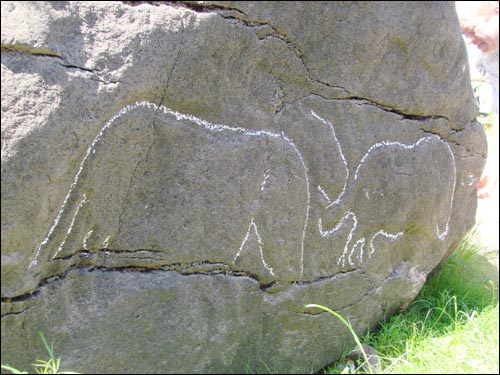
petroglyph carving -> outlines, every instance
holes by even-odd
[[[365,245],[368,239],[369,247],[369,259],[375,252],[374,240],[381,235],[392,242],[404,236],[402,225],[407,217],[414,222],[424,223],[428,222],[435,226],[435,235],[443,241],[448,235],[456,183],[456,167],[454,155],[448,143],[433,134],[410,144],[398,142],[378,142],[371,146],[361,159],[352,178],[347,177],[343,190],[336,200],[328,204],[327,208],[339,212],[340,219],[335,226],[328,230],[324,230],[322,217],[318,218],[318,229],[323,238],[331,236],[338,232],[350,218],[351,225],[343,251],[337,262],[344,268],[347,261],[350,266],[363,263]],[[424,200],[435,200],[440,217],[435,220],[427,216],[431,213],[420,212],[417,205]],[[439,172],[439,168],[433,166],[433,158],[440,154],[442,162],[453,173],[446,175]],[[356,204],[365,207],[371,206],[360,204],[364,200],[371,200],[373,207],[380,208],[375,212],[368,210],[361,212],[352,210]],[[442,196],[436,196],[436,185],[441,186]],[[377,227],[372,224],[373,218],[384,227]],[[316,114],[314,116],[326,123],[330,123]],[[370,173],[375,169],[379,173]],[[400,202],[407,202],[403,206]]]
[[[88,148],[55,219],[46,236],[39,245],[29,268],[40,266],[42,259],[50,261],[74,252],[78,243],[85,249],[90,248],[89,242],[97,242],[98,234],[94,227],[86,227],[76,234],[75,224],[82,215],[87,215],[87,221],[98,222],[103,226],[117,228],[114,233],[101,234],[100,245],[93,248],[111,249],[122,227],[128,223],[129,227],[140,226],[140,221],[147,218],[134,218],[133,209],[124,209],[118,213],[118,223],[110,223],[110,219],[92,218],[92,205],[98,205],[94,201],[105,194],[106,185],[98,192],[87,193],[86,190],[97,190],[86,186],[86,180],[92,174],[97,174],[107,167],[100,159],[105,159],[106,148],[104,144],[119,121],[126,119],[139,110],[145,111],[142,117],[153,116],[157,122],[163,121],[166,134],[173,137],[167,128],[182,129],[200,138],[209,136],[230,139],[236,146],[226,148],[232,151],[246,142],[258,142],[247,148],[264,156],[262,173],[257,166],[253,172],[250,167],[248,174],[257,180],[255,191],[247,203],[241,205],[246,211],[234,213],[241,221],[247,216],[246,233],[235,234],[233,241],[240,241],[238,248],[229,240],[217,244],[224,249],[233,246],[233,267],[249,250],[245,250],[254,236],[257,240],[257,250],[262,266],[269,275],[280,277],[287,273],[296,278],[303,274],[304,244],[310,209],[309,179],[305,162],[298,148],[285,134],[266,131],[256,131],[212,123],[147,102],[138,102],[122,109],[106,123]],[[290,192],[300,193],[302,212],[293,214],[302,218],[300,228],[295,223],[288,229],[285,224],[276,223],[273,228],[264,228],[274,213],[259,200],[271,202],[278,208],[285,206],[286,198],[281,186],[286,178]],[[170,240],[159,234],[155,238],[172,247],[190,240],[187,232],[198,230],[194,215],[174,210],[157,215],[178,215],[177,221],[191,221],[184,229],[185,234]],[[134,178],[141,161],[131,171],[113,171],[113,178],[129,183],[127,195],[134,194],[147,197],[151,195],[140,178]],[[145,141],[141,144],[127,136],[123,136],[120,142],[137,154],[130,159],[148,159],[154,141]],[[230,180],[225,181],[208,181],[205,187],[224,191],[224,186],[217,188],[216,184],[237,184],[252,185],[245,181]],[[215,228],[214,233],[224,233],[223,217],[213,210],[211,220]],[[284,270],[276,260],[280,258],[279,247],[284,252],[293,252],[293,259]],[[221,256],[210,251],[199,256],[201,261],[224,261]],[[109,200],[116,200],[116,206],[127,206],[125,197],[118,198],[109,195]],[[146,200],[141,205],[153,213],[156,202],[150,202]],[[217,164],[224,166],[225,159],[233,156],[215,156]],[[279,238],[280,243],[273,243],[269,230],[280,232],[271,234]],[[277,159],[272,147],[280,149],[283,155]],[[266,254],[266,246],[271,246],[277,254]],[[195,203],[187,202],[188,211],[193,211]],[[68,244],[70,237],[76,237],[74,245]],[[174,228],[165,228],[166,233],[178,231]],[[197,254],[190,250],[189,255],[196,259]],[[143,139],[148,137],[144,133],[138,133]],[[155,180],[154,184],[158,185],[164,180]],[[60,232],[67,228],[62,239]],[[178,182],[168,180],[170,186]],[[207,191],[197,191],[200,196]],[[153,169],[149,175],[161,169]],[[187,166],[192,169],[197,172],[196,167]],[[128,205],[134,207],[132,200]],[[142,146],[143,152],[137,151]]]
[[[105,124],[86,151],[58,213],[45,237],[36,250],[29,268],[40,267],[41,263],[63,257],[79,249],[108,249],[133,239],[133,232],[127,238],[124,232],[132,232],[137,228],[153,228],[149,236],[152,248],[159,242],[171,252],[165,256],[173,262],[183,258],[201,261],[223,262],[228,255],[233,267],[238,268],[246,254],[257,254],[261,264],[261,272],[278,279],[295,279],[303,277],[306,235],[310,217],[311,196],[307,162],[294,142],[284,134],[261,130],[257,131],[211,123],[192,116],[172,111],[166,107],[143,101],[123,108]],[[342,189],[336,197],[331,197],[320,185],[316,186],[333,226],[326,230],[324,218],[318,217],[318,232],[321,238],[338,238],[344,245],[336,263],[342,267],[360,265],[375,254],[379,238],[392,242],[404,237],[405,229],[402,225],[406,218],[414,222],[432,222],[437,237],[443,241],[448,234],[456,180],[456,169],[454,156],[448,144],[435,135],[423,137],[414,143],[380,142],[373,144],[362,157],[356,168],[350,169],[332,123],[311,110],[312,117],[331,130],[331,136],[341,160],[345,175]],[[237,182],[231,178],[210,180],[210,165],[204,166],[203,175],[208,181],[196,194],[181,187],[183,178],[187,187],[195,181],[202,168],[190,166],[178,167],[177,172],[165,177],[157,177],[168,157],[158,157],[157,164],[151,155],[162,150],[155,148],[154,137],[160,136],[160,128],[164,132],[163,139],[170,140],[188,131],[190,138],[235,144],[234,148],[226,147],[225,151],[240,150],[247,142],[258,142],[248,147],[266,156],[266,161],[254,161],[247,175],[255,182],[241,181],[241,190],[248,192],[248,196],[234,197],[236,212],[230,217],[195,202],[193,197],[215,190],[224,192]],[[114,137],[111,133],[119,121],[125,121],[137,111],[145,111],[135,115],[141,118],[150,116],[156,124],[150,132],[131,126],[145,141],[140,145],[126,133],[119,141],[138,158],[136,166],[124,172],[115,172],[114,178],[128,183],[128,191],[119,197],[105,196],[122,209],[104,219],[93,216],[100,194],[87,186],[85,181],[93,173],[107,173],[108,166],[99,160],[106,157],[106,139]],[[145,178],[157,178],[152,185],[168,190],[156,192],[167,199],[176,186],[175,196],[186,194],[184,206],[174,206],[182,198],[171,198],[172,211],[154,209],[159,204],[150,197],[155,196],[143,182]],[[439,152],[453,172],[451,176],[442,176],[432,168],[421,169],[427,157]],[[441,216],[427,220],[414,204],[427,194],[437,202]],[[288,194],[295,194],[295,200],[300,202],[301,212],[282,212],[285,217],[299,217],[290,224],[275,220],[275,210],[286,210]],[[210,219],[213,227],[202,233],[196,212],[200,215],[214,215]],[[198,244],[189,245],[190,238],[199,238],[214,237],[213,242],[206,241],[206,251],[199,250]],[[432,196],[432,191],[426,184],[441,183],[446,199]],[[362,211],[355,209],[362,200],[369,201],[382,212]],[[226,225],[229,221],[242,220],[239,231],[225,236]],[[230,169],[227,163],[229,157],[222,152],[211,163]],[[97,224],[76,229],[80,217]],[[148,217],[136,217],[139,206],[148,212]],[[160,225],[157,219],[173,216],[172,220]],[[98,226],[106,227],[107,232],[98,233]],[[150,163],[148,171],[142,165],[146,160]],[[341,233],[348,233],[344,239],[340,238]],[[181,248],[181,255],[175,254]],[[286,264],[279,263],[286,258]]]

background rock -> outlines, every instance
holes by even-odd
[[[37,337],[39,329],[54,342],[66,368],[82,372],[198,372],[242,372],[247,364],[255,371],[264,365],[293,372],[316,371],[335,359],[353,343],[348,331],[331,316],[303,308],[306,303],[323,304],[346,316],[360,334],[411,302],[432,270],[450,253],[474,222],[476,203],[475,185],[484,165],[485,139],[481,126],[474,121],[477,112],[469,81],[467,61],[452,2],[307,2],[180,2],[2,2],[2,361],[23,369],[45,355]]]

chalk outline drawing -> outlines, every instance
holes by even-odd
[[[233,263],[234,265],[237,259],[241,254],[245,245],[249,238],[252,227],[253,228],[258,241],[259,246],[259,250],[262,264],[269,272],[272,276],[275,276],[273,268],[268,265],[265,261],[263,253],[263,247],[262,249],[263,243],[262,239],[258,231],[257,226],[254,221],[254,218],[252,217],[251,221],[248,228],[247,232],[242,242],[238,251],[233,259]],[[302,275],[303,269],[301,269],[301,277]]]
[[[451,157],[453,168],[453,174],[454,178],[453,181],[452,192],[450,196],[450,206],[448,216],[448,218],[446,222],[444,231],[440,233],[439,226],[436,222],[436,227],[437,235],[440,240],[444,240],[448,234],[449,228],[449,223],[451,219],[451,214],[453,207],[453,203],[456,185],[456,164],[454,155],[449,144],[440,139],[437,135],[432,135],[425,137],[421,138],[416,142],[412,144],[403,144],[399,142],[390,142],[388,141],[376,143],[372,145],[363,157],[360,162],[357,168],[356,168],[354,180],[358,179],[358,173],[359,169],[372,151],[379,148],[389,146],[396,146],[401,147],[405,149],[412,149],[418,146],[422,143],[431,141],[432,140],[436,140],[446,146],[449,153]]]
[[[303,277],[304,265],[304,246],[307,227],[309,219],[310,203],[309,177],[304,159],[294,142],[283,133],[275,133],[263,130],[255,131],[250,130],[240,127],[231,127],[226,125],[216,124],[200,119],[194,116],[180,113],[172,110],[162,105],[159,106],[153,103],[145,101],[141,101],[124,107],[103,126],[88,148],[80,164],[77,172],[54,221],[46,236],[36,249],[35,254],[29,266],[30,269],[37,265],[42,251],[50,240],[56,228],[57,228],[68,203],[79,181],[80,176],[90,155],[95,153],[95,147],[102,138],[106,130],[112,128],[116,120],[137,108],[145,108],[152,109],[156,112],[160,110],[165,114],[174,116],[178,121],[187,120],[197,125],[210,131],[218,132],[229,131],[239,133],[243,135],[258,137],[280,138],[289,144],[297,155],[301,163],[304,171],[307,199],[305,216],[301,239],[300,250],[300,277]],[[246,234],[233,260],[233,264],[240,255],[253,229],[257,237],[262,264],[269,273],[274,276],[274,270],[265,262],[262,248],[264,244],[253,218],[252,217]],[[70,235],[77,216],[81,207],[88,202],[87,198],[84,194],[84,197],[78,205],[72,218],[67,233],[51,259],[54,260],[64,245],[68,236]],[[260,190],[263,192],[269,175],[267,170],[261,183]],[[86,248],[86,241],[90,235],[90,231],[83,240],[83,248]],[[107,247],[110,236],[107,236],[103,243],[103,247]]]
[[[333,138],[336,144],[346,173],[345,182],[341,192],[338,196],[335,201],[331,202],[331,200],[327,193],[323,189],[319,184],[318,189],[325,198],[329,204],[328,207],[339,203],[344,195],[346,191],[349,178],[349,171],[348,164],[342,150],[342,148],[338,139],[336,136],[335,130],[333,124],[329,121],[321,117],[311,110],[312,116],[324,124],[329,126],[332,133]]]
[[[137,108],[145,108],[152,109],[156,112],[160,110],[165,114],[174,116],[178,121],[187,120],[210,131],[218,132],[229,131],[256,137],[262,137],[281,138],[289,144],[297,155],[303,167],[305,179],[307,202],[300,247],[300,276],[303,277],[304,267],[305,239],[309,221],[311,197],[308,170],[304,159],[295,143],[282,132],[278,133],[262,130],[254,131],[243,128],[211,123],[191,115],[183,114],[172,110],[164,106],[145,101],[141,101],[124,107],[103,126],[88,148],[80,164],[77,172],[54,221],[47,234],[37,248],[28,269],[37,265],[44,247],[48,244],[64,213],[69,200],[77,185],[81,174],[90,155],[95,153],[95,147],[103,137],[106,130],[112,128],[116,120]],[[349,167],[332,123],[311,111],[312,116],[325,125],[329,126],[338,149],[346,175],[344,186],[334,202],[319,184],[318,190],[328,203],[326,209],[340,204],[351,183],[356,182],[360,168],[373,151],[380,148],[390,146],[396,146],[408,149],[413,149],[421,143],[431,140],[437,140],[446,146],[451,158],[453,166],[454,180],[450,200],[450,206],[444,231],[440,232],[439,225],[436,224],[437,237],[443,241],[448,234],[455,191],[456,179],[456,166],[454,154],[447,143],[435,135],[420,138],[417,142],[410,144],[386,141],[376,143],[370,147],[361,159],[355,170],[354,177],[350,181]],[[347,219],[351,218],[353,224],[348,235],[343,251],[337,263],[344,267],[346,258],[351,266],[354,265],[352,258],[359,247],[358,256],[359,264],[363,263],[364,247],[367,239],[363,237],[354,243],[349,254],[349,247],[355,232],[358,228],[358,220],[356,214],[349,209],[334,227],[324,231],[321,217],[318,218],[318,229],[321,237],[326,238],[337,232],[344,224]],[[253,231],[257,238],[262,265],[271,275],[275,276],[273,268],[268,265],[264,258],[263,250],[264,242],[261,237],[253,217],[251,218],[247,231],[233,259],[233,265],[243,251],[245,245]],[[57,250],[52,257],[52,261],[62,249],[73,228],[77,216],[82,206],[88,202],[87,196],[83,195],[83,199],[79,203],[72,218],[67,232]],[[371,236],[369,258],[375,253],[374,238],[381,236],[393,241],[403,236],[404,232],[388,233],[381,229]],[[260,190],[264,191],[269,175],[269,170],[266,170],[261,183]],[[83,240],[83,249],[87,248],[86,241],[94,231],[88,231]],[[102,246],[107,247],[110,238],[109,234],[104,241]]]
[[[354,176],[352,184],[358,179],[358,174],[359,170],[373,151],[384,147],[395,146],[405,149],[414,149],[422,143],[436,140],[445,145],[448,152],[450,154],[453,168],[453,185],[451,190],[449,211],[444,230],[440,234],[439,224],[436,222],[436,233],[438,238],[443,242],[449,231],[449,225],[453,208],[453,204],[456,187],[456,179],[457,175],[455,158],[450,146],[435,134],[421,138],[412,144],[406,144],[399,142],[384,141],[373,144],[363,156],[355,170]],[[355,265],[352,259],[358,245],[360,246],[359,257],[359,265],[363,260],[364,245],[366,241],[366,237],[362,237],[352,245],[352,249],[348,255],[349,246],[353,236],[358,226],[358,219],[355,213],[350,210],[348,210],[334,227],[328,231],[323,230],[322,219],[318,217],[318,227],[320,235],[324,238],[332,235],[342,227],[346,219],[351,217],[353,224],[348,236],[342,253],[338,260],[337,264],[345,265],[346,257],[351,266]],[[333,136],[337,145],[346,170],[346,180],[344,187],[336,200],[332,202],[322,188],[318,185],[318,189],[329,202],[327,208],[338,205],[343,197],[348,188],[349,180],[349,170],[347,162],[343,154],[342,149],[335,134],[333,124],[329,121],[323,118],[311,111],[314,117],[328,125],[332,128]],[[404,232],[392,233],[388,233],[381,228],[370,238],[370,246],[369,259],[374,254],[375,248],[373,241],[377,236],[382,235],[392,241],[397,239],[404,235]]]

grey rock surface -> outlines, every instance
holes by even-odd
[[[2,362],[27,370],[34,359],[46,356],[37,331],[53,341],[66,369],[90,373],[236,373],[269,367],[277,371],[316,372],[354,344],[348,331],[330,315],[303,307],[309,303],[323,304],[347,317],[359,335],[412,302],[428,276],[450,253],[474,223],[476,204],[475,186],[484,166],[486,143],[470,85],[466,54],[452,2],[6,2],[2,2],[2,189],[1,200],[2,242]]]

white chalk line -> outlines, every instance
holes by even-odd
[[[359,261],[358,260],[359,265],[363,262],[364,248],[366,237],[359,238],[352,247],[351,251],[349,251],[349,246],[351,242],[358,225],[358,219],[354,212],[350,211],[347,211],[338,223],[331,229],[327,231],[323,230],[321,217],[318,221],[320,235],[324,238],[330,236],[339,230],[344,224],[345,220],[349,217],[351,217],[353,221],[353,225],[350,231],[342,253],[337,262],[337,264],[341,264],[343,268],[345,266],[346,256],[350,265],[354,267],[355,263],[351,260],[359,245],[360,249],[358,257]],[[378,230],[372,237],[370,241],[370,248],[369,259],[375,251],[375,248],[373,242],[377,236],[382,235],[392,241],[393,241],[403,236],[404,232],[399,232],[395,234],[390,234],[383,230]]]
[[[263,177],[261,184],[260,190],[261,192],[264,191],[267,181],[269,178],[270,177],[269,170],[267,170]]]
[[[383,230],[379,230],[379,231],[375,233],[372,237],[370,241],[370,248],[369,259],[375,251],[375,248],[373,244],[374,239],[378,236],[382,235],[392,241],[396,240],[400,237],[404,235],[404,233],[403,232],[399,232],[395,234],[391,234],[386,232]]]
[[[421,138],[416,142],[412,144],[406,144],[395,141],[385,141],[376,143],[371,146],[362,158],[355,171],[354,179],[356,181],[359,175],[359,170],[367,159],[370,153],[377,149],[390,146],[395,146],[406,149],[413,149],[425,142],[429,142],[435,140],[443,144],[447,147],[447,150],[451,157],[453,169],[453,184],[450,199],[450,203],[448,215],[445,226],[445,229],[440,233],[439,224],[436,224],[437,237],[442,241],[446,238],[449,231],[449,224],[451,220],[451,215],[453,208],[454,197],[456,186],[456,179],[457,175],[455,158],[450,146],[436,135],[431,135],[426,137]]]
[[[106,130],[112,127],[117,119],[140,107],[152,109],[156,112],[160,110],[165,114],[174,116],[178,121],[183,120],[188,120],[210,131],[218,132],[229,131],[239,133],[250,136],[263,137],[280,138],[286,141],[293,149],[300,159],[304,172],[306,182],[307,204],[301,242],[301,268],[300,275],[303,276],[304,249],[306,232],[309,219],[310,203],[310,195],[308,171],[303,157],[294,142],[283,133],[274,133],[262,130],[254,131],[239,127],[231,127],[226,125],[216,124],[200,119],[194,116],[180,113],[172,110],[162,105],[160,106],[147,101],[142,101],[124,107],[103,126],[88,148],[80,164],[77,172],[53,223],[44,239],[39,245],[36,250],[33,259],[30,263],[29,269],[37,265],[41,251],[49,241],[54,231],[58,225],[65,210],[68,202],[79,180],[90,154],[95,154],[95,147],[101,140]],[[68,232],[65,238],[65,240],[70,233],[74,224],[71,224]],[[266,178],[262,182],[261,189],[264,188]],[[105,242],[109,239],[109,235]],[[73,220],[76,216],[76,212]]]
[[[354,177],[354,181],[358,180],[359,170],[371,153],[375,150],[383,147],[394,146],[400,147],[406,149],[413,149],[423,143],[436,140],[445,145],[451,157],[453,169],[453,184],[450,199],[449,211],[444,230],[441,232],[439,228],[439,224],[436,224],[437,237],[443,241],[447,236],[449,232],[449,225],[453,208],[453,204],[456,185],[456,165],[455,158],[450,146],[436,135],[423,137],[413,144],[406,144],[399,142],[395,142],[385,141],[376,143],[369,148],[362,158],[355,171]],[[345,266],[346,256],[350,265],[355,265],[351,258],[359,245],[360,247],[360,254],[358,258],[361,264],[363,258],[364,246],[366,239],[364,236],[354,244],[351,251],[349,253],[349,246],[352,239],[353,235],[357,228],[358,220],[356,214],[348,210],[334,228],[327,231],[323,230],[321,216],[318,221],[320,235],[324,238],[333,234],[344,224],[345,219],[351,217],[354,223],[349,234],[342,254],[339,258],[337,264],[341,263],[343,268]],[[373,241],[377,236],[382,235],[388,239],[393,241],[403,236],[403,232],[391,234],[381,229],[371,237],[369,259],[374,254],[375,248]],[[327,208],[339,203],[346,191],[348,174],[344,187],[337,200],[328,205]],[[319,190],[328,201],[328,196],[319,185]],[[327,121],[318,116],[313,111],[313,115],[327,124]],[[348,173],[347,163],[341,151],[340,152]],[[339,150],[341,150],[340,145],[334,134]]]
[[[318,220],[319,230],[320,235],[324,238],[328,236],[330,236],[338,230],[343,224],[345,219],[346,220],[350,215],[354,220],[355,216],[354,213],[350,211],[347,211],[337,224],[336,226],[329,230],[325,231],[324,232],[322,224],[322,220],[321,216]],[[355,220],[356,222],[357,224],[357,220]]]
[[[266,262],[264,258],[263,249],[263,242],[261,237],[259,233],[258,232],[257,226],[254,221],[254,218],[252,218],[246,234],[244,239],[241,244],[239,249],[233,260],[234,265],[237,259],[241,254],[247,241],[248,241],[252,227],[254,229],[254,233],[256,234],[259,245],[259,249],[260,253],[261,261],[263,265],[269,272],[272,276],[275,276],[272,266],[271,268]]]
[[[328,204],[332,203],[331,202],[331,200],[326,192],[322,189],[320,185],[318,185],[318,189],[323,196],[327,201]]]
[[[354,233],[357,228],[358,222],[356,215],[351,211],[347,211],[337,224],[332,229],[325,231],[323,230],[322,221],[321,217],[319,218],[318,223],[320,235],[324,238],[330,236],[339,230],[344,224],[345,220],[349,217],[351,217],[353,221],[353,225],[350,231],[342,253],[337,262],[337,264],[342,263],[342,268],[345,264],[345,259],[349,251],[349,246],[352,239]]]
[[[311,114],[317,119],[323,123],[329,126],[332,132],[333,137],[336,144],[344,166],[346,174],[345,181],[344,185],[341,192],[335,201],[331,202],[328,196],[319,185],[318,187],[320,191],[327,199],[330,203],[328,204],[327,209],[333,205],[338,204],[345,193],[349,177],[349,170],[347,161],[343,153],[342,148],[338,139],[336,136],[335,131],[333,124],[329,121],[316,114],[315,112],[311,110]]]
[[[156,111],[160,110],[165,114],[175,116],[177,120],[188,120],[208,130],[217,132],[228,131],[236,132],[246,135],[259,137],[264,136],[284,139],[294,150],[298,156],[304,169],[307,194],[307,205],[301,241],[301,268],[300,275],[303,276],[305,236],[309,219],[310,203],[310,195],[308,171],[303,157],[294,143],[283,132],[280,134],[267,131],[252,131],[239,127],[231,127],[226,125],[214,124],[200,119],[194,116],[188,115],[173,111],[166,107],[145,101],[124,107],[104,125],[87,150],[60,209],[52,225],[43,241],[38,246],[33,259],[30,264],[30,269],[37,264],[41,249],[48,243],[64,212],[69,199],[77,184],[90,153],[95,154],[95,147],[99,142],[107,129],[112,127],[115,121],[135,109],[141,107],[151,108]],[[419,139],[415,144],[404,144],[400,142],[383,141],[372,145],[362,158],[355,171],[354,180],[357,180],[359,169],[372,151],[380,147],[396,145],[408,149],[414,148],[421,143],[434,139],[445,144],[451,157],[454,171],[454,178],[450,203],[450,208],[444,231],[440,231],[439,224],[436,224],[437,235],[440,240],[444,240],[449,232],[449,224],[451,219],[456,183],[456,164],[454,155],[449,145],[437,136],[430,136]],[[341,145],[337,138],[332,123],[319,116],[312,110],[312,115],[325,124],[329,125],[336,143],[346,171],[346,180],[343,188],[337,199],[333,203],[321,186],[317,187],[329,203],[328,207],[338,204],[346,192],[349,174],[348,165],[343,153]],[[325,232],[322,228],[321,217],[319,221],[320,233],[323,238],[332,234],[342,226],[344,220],[349,216],[353,217],[354,225],[350,232],[342,254],[338,262],[344,266],[349,247],[353,234],[357,227],[357,216],[350,210],[333,229]],[[77,215],[81,207],[87,202],[85,197],[78,205],[66,235],[53,258],[59,253],[72,230]],[[378,235],[382,235],[392,240],[399,238],[404,233],[390,234],[381,230],[374,235],[370,242],[370,257],[374,252],[373,239]],[[243,243],[248,239],[249,232],[252,226],[258,236],[261,254],[261,259],[267,270],[271,269],[264,260],[262,250],[262,241],[252,218],[247,235]],[[357,246],[361,246],[361,260],[364,242],[360,244],[360,240],[358,240],[349,255],[349,264],[353,252]],[[261,191],[263,190],[270,175],[266,174],[261,184]],[[108,236],[102,245],[107,246],[110,236]],[[85,242],[91,232],[89,232],[84,240]],[[241,252],[241,246],[236,256]]]
[[[448,219],[445,226],[445,230],[440,234],[439,231],[439,227],[437,223],[436,225],[437,235],[440,240],[444,241],[447,236],[449,232],[449,226],[451,219],[451,215],[453,208],[454,197],[456,186],[457,175],[456,164],[455,158],[450,146],[448,143],[444,142],[438,138],[438,139],[446,145],[449,153],[451,155],[453,167],[454,175],[453,183],[452,192],[450,199],[450,207],[448,217]]]
[[[57,254],[61,251],[68,237],[72,231],[76,218],[79,212],[81,207],[88,202],[87,197],[84,193],[83,195],[83,199],[81,201],[78,205],[69,227],[65,236],[58,249],[54,255],[53,254],[52,260],[56,258]]]
[[[87,241],[90,237],[93,232],[93,230],[90,230],[85,236],[83,240],[82,245],[84,250],[88,250],[87,247]]]
[[[103,242],[103,245],[104,249],[108,249],[109,243],[109,241],[111,237],[112,236],[108,235]]]
[[[358,246],[359,245],[360,245],[360,249],[358,257],[358,262],[360,265],[363,261],[364,246],[367,238],[363,237],[360,239],[353,245],[352,250],[349,255],[348,260],[350,265],[354,265],[354,262],[352,261],[352,257],[355,253]]]

